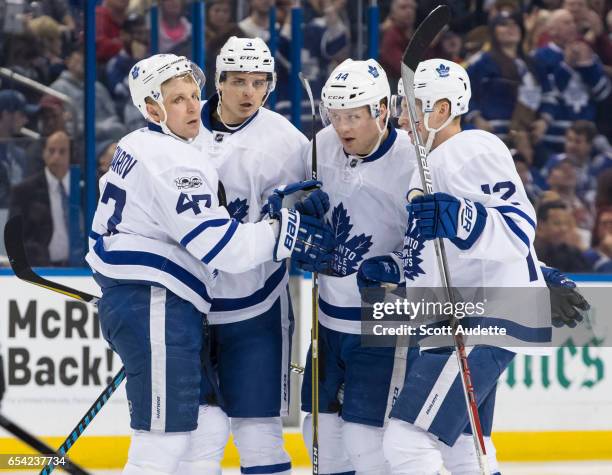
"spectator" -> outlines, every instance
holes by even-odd
[[[553,12],[549,20],[549,33],[552,40],[548,45],[535,51],[534,58],[539,81],[543,89],[543,95],[540,119],[534,123],[534,142],[541,141],[552,152],[562,152],[564,133],[571,123],[577,120],[595,120],[597,102],[605,100],[611,92],[610,80],[603,74],[602,64],[587,43],[576,40],[577,35],[575,22],[569,11],[561,9]]]
[[[470,111],[465,118],[477,128],[491,132],[503,139],[507,138],[512,123],[514,130],[522,130],[529,127],[534,118],[541,99],[541,89],[523,56],[521,48],[522,39],[520,17],[501,12],[489,22],[491,43],[490,49],[471,58],[467,70],[472,86],[472,95],[470,103]]]
[[[97,173],[98,179],[108,171],[110,167],[116,148],[117,142],[111,139],[105,141],[100,143],[96,146],[97,168]]]
[[[546,31],[551,12],[549,10],[535,8],[524,17],[525,32],[525,36],[523,44],[523,51],[530,52],[538,48],[546,45],[549,41],[548,35]]]
[[[579,239],[575,232],[575,226],[568,208],[562,201],[553,200],[541,203],[537,209],[537,219],[536,238],[534,242],[534,246],[539,259],[547,265],[558,269],[564,272],[587,272],[591,270],[591,266],[583,256],[581,250],[577,245]]]
[[[70,6],[66,0],[45,0],[36,2],[39,7],[39,14],[50,17],[61,25],[62,30],[65,31],[71,32],[75,30],[75,22],[70,10]]]
[[[3,54],[5,61],[4,66],[21,75],[38,82],[44,81],[35,65],[38,57],[37,39],[29,32],[21,34],[12,34],[5,37],[4,51]],[[20,83],[2,78],[2,87],[20,90],[27,98],[31,103],[38,99],[38,93],[32,94],[31,88],[24,88]]]
[[[34,106],[27,104],[24,96],[16,90],[5,89],[0,92],[0,208],[8,208],[10,188],[21,181],[24,175],[26,156],[24,150],[15,144],[15,138],[19,135],[21,128],[28,122],[28,115],[33,114],[37,110]]]
[[[127,9],[129,5],[129,0],[103,0],[102,4],[96,8],[96,55],[98,62],[105,63],[119,52],[123,46],[120,35],[122,26],[127,14]]]
[[[148,54],[149,44],[149,31],[144,17],[135,13],[131,13],[126,19],[120,34],[123,47],[119,53],[111,58],[106,66],[106,78],[109,90],[114,98],[117,110],[123,110],[125,104],[130,98],[128,83],[128,74],[133,65]]]
[[[595,52],[600,58],[604,64],[612,65],[612,43],[605,32],[603,20],[604,21],[605,12],[600,10],[604,15],[600,15],[587,5],[587,0],[564,0],[564,8],[569,11],[572,15],[576,24],[579,37],[590,44]]]
[[[385,27],[382,35],[380,51],[380,62],[386,72],[391,85],[396,85],[401,75],[400,66],[403,53],[406,48],[415,28],[416,8],[416,2],[413,0],[392,0],[389,15],[384,24]]]
[[[612,205],[612,169],[609,169],[602,172],[597,178],[597,185],[595,199],[595,210],[597,214],[601,209]]]
[[[594,140],[597,135],[597,129],[592,122],[580,120],[573,123],[565,132],[564,153],[553,155],[541,169],[543,180],[547,177],[554,166],[563,161],[568,160],[576,169],[578,179],[577,188],[578,195],[584,202],[592,204],[594,200],[597,176],[603,171],[612,167],[612,157],[607,154],[597,154],[593,145]]]
[[[30,31],[37,40],[37,44],[39,47],[38,57],[36,59],[36,65],[41,79],[44,84],[48,85],[56,79],[64,68],[62,56],[63,43],[62,42],[62,32],[60,24],[48,16],[41,16],[30,21],[28,25]]]
[[[606,207],[601,209],[597,217],[595,228],[593,232],[592,247],[584,253],[584,256],[591,265],[595,272],[606,273],[612,273],[612,207]]]
[[[77,115],[76,119],[77,123],[78,137],[82,136],[84,125],[84,58],[82,50],[76,48],[66,57],[66,70],[62,72],[60,76],[50,87],[67,95],[71,99]],[[113,101],[108,91],[100,82],[95,82],[95,93],[96,97],[95,110],[96,134],[113,133],[122,133],[124,128],[116,113]]]
[[[438,43],[434,46],[430,55],[431,58],[440,58],[459,63],[463,63],[464,60],[462,55],[463,43],[462,37],[456,33],[450,30],[443,33]]]
[[[216,58],[225,42],[232,36],[243,37],[245,35],[238,26],[232,19],[231,5],[230,0],[215,0],[207,2],[206,17],[206,44],[207,48],[206,65],[205,71],[209,78],[214,78],[216,69]],[[214,81],[206,81],[206,94],[209,98],[215,91],[215,86]]]
[[[269,11],[274,2],[273,0],[249,0],[250,9],[250,13],[248,17],[239,22],[238,26],[244,33],[245,37],[249,37],[251,38],[258,37],[267,42],[269,39]]]
[[[43,170],[44,168],[44,162],[42,158],[45,138],[58,131],[64,131],[68,133],[67,128],[67,122],[70,117],[66,110],[64,103],[59,99],[46,93],[39,101],[38,126],[38,131],[44,139],[33,141],[29,146],[26,151],[27,156],[24,176],[31,176]],[[75,144],[73,142],[73,153]]]
[[[577,227],[577,231],[580,238],[581,248],[586,248],[589,244],[591,240],[591,230],[593,229],[594,221],[593,217],[586,203],[579,198],[576,193],[577,179],[576,168],[566,160],[560,162],[550,170],[547,182],[550,190],[556,193],[565,204],[570,212]]]
[[[349,29],[342,15],[345,5],[345,0],[322,0],[321,4],[324,8],[324,17],[314,17],[304,28],[304,39],[305,47],[302,51],[301,57],[303,74],[309,79],[313,91],[316,95],[321,89],[330,72],[342,61],[347,58],[350,41]],[[276,111],[289,118],[290,104],[290,92],[289,88],[291,28],[289,15],[287,16],[280,35],[278,50],[276,56],[276,67],[278,79],[275,92],[277,100]],[[305,97],[302,103],[303,114],[310,114],[310,104]],[[314,100],[318,100],[317,95]]]
[[[183,16],[184,4],[183,0],[160,0],[160,7],[159,38],[159,49],[160,53],[174,52],[179,47],[191,39],[192,24]]]
[[[44,170],[15,186],[12,192],[9,216],[20,214],[24,220],[24,244],[30,263],[36,266],[46,266],[50,265],[63,266],[68,264],[70,251],[69,234],[68,230],[70,182],[69,176],[70,152],[70,141],[66,133],[59,130],[47,138],[43,152]]]
[[[542,190],[538,183],[534,180],[532,171],[530,168],[528,160],[515,149],[510,149],[512,154],[516,170],[522,182],[530,202],[535,205],[542,191]]]

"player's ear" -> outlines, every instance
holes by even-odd
[[[441,99],[435,104],[435,108],[441,116],[445,117],[445,118],[449,116],[450,114],[450,106],[451,106],[449,101],[445,99]]]
[[[146,108],[148,116],[156,122],[159,123],[163,120],[162,113],[161,109],[158,104],[152,101],[147,100],[146,103]]]

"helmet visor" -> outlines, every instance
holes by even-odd
[[[325,127],[331,124],[336,128],[343,126],[356,127],[375,119],[371,114],[369,106],[364,106],[347,109],[327,108],[322,101],[319,105],[319,109],[322,122]]]

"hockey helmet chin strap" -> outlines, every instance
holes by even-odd
[[[375,153],[379,148],[381,144],[384,134],[388,126],[389,118],[390,114],[387,108],[387,114],[385,120],[384,127],[383,125],[382,129],[379,123],[378,118],[376,118],[376,125],[379,133],[378,138],[376,143],[370,152],[366,155],[357,155],[361,159],[365,159],[369,157]]]
[[[189,144],[196,138],[187,139],[183,138],[172,132],[166,124],[168,115],[162,102],[156,101],[163,113],[164,119],[163,121],[157,122],[149,117],[149,120],[155,124],[161,127],[162,131],[166,134],[171,136],[185,143]]]
[[[429,120],[430,112],[426,112],[424,115],[424,124],[426,129],[428,133],[427,141],[425,147],[425,154],[429,154],[435,138],[436,133],[448,126],[451,122],[456,116],[451,114],[443,124],[439,127],[434,129],[429,126]]]

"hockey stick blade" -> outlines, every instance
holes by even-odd
[[[9,219],[5,225],[4,234],[5,246],[11,267],[18,278],[27,282],[87,303],[96,304],[100,300],[96,296],[70,288],[64,285],[50,281],[40,276],[33,271],[29,264],[24,246],[23,227],[23,219],[19,214]]]
[[[412,37],[408,46],[405,51],[401,62],[412,71],[414,71],[435,38],[449,23],[451,18],[450,8],[446,5],[440,5],[433,10],[423,21],[418,27]]]

